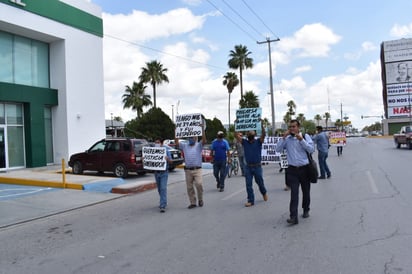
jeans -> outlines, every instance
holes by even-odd
[[[239,163],[241,171],[241,175],[244,176],[245,170],[244,172],[245,167],[244,156],[238,156]]]
[[[287,172],[287,185],[290,187],[291,191],[289,210],[290,210],[290,217],[293,218],[297,217],[298,213],[299,195],[299,185],[301,186],[302,192],[302,207],[304,211],[310,211],[310,188],[311,184],[309,180],[308,168],[305,167],[297,168],[288,167]]]
[[[326,160],[328,156],[328,152],[326,152],[318,151],[318,159],[320,171],[320,175],[321,177],[325,177],[325,175],[330,176],[331,174],[331,173],[327,164]]]
[[[167,190],[168,172],[166,171],[162,171],[164,172],[155,171],[154,174],[160,198],[160,203],[159,207],[162,208],[166,208],[167,204]]]
[[[213,168],[214,176],[219,186],[219,188],[221,188],[223,189],[225,185],[224,184],[225,178],[227,174],[227,167],[226,160],[222,160],[224,161],[215,161],[213,164]]]
[[[262,195],[265,195],[267,191],[265,187],[263,178],[262,173],[263,175],[262,167],[260,166],[256,166],[250,167],[252,166],[245,165],[245,178],[246,182],[247,198],[248,202],[254,204],[255,196],[254,198],[253,181],[253,177],[255,178],[255,182],[256,182]]]

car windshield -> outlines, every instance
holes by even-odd
[[[104,151],[106,143],[107,142],[104,141],[100,142],[91,147],[89,150],[91,152]]]
[[[406,133],[408,133],[412,132],[412,128],[410,127],[406,127],[405,129]]]

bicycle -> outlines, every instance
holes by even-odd
[[[237,155],[238,154],[232,153],[231,157],[231,161],[232,162],[228,163],[228,169],[227,176],[230,178],[233,172],[236,176],[238,174],[239,168],[239,163]]]

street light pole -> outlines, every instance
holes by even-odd
[[[271,40],[270,39],[268,36],[266,39],[266,41],[259,42],[259,41],[256,43],[260,44],[267,43],[268,45],[269,58],[269,62],[270,82],[270,86],[271,102],[271,106],[272,126],[272,135],[276,134],[275,133],[275,116],[274,97],[273,85],[272,74],[272,70],[271,51],[271,45],[270,47],[271,42],[276,42],[281,40],[279,38]]]

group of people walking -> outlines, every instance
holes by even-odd
[[[286,152],[288,164],[286,171],[286,184],[290,189],[289,218],[286,222],[292,225],[298,224],[299,185],[302,191],[302,200],[303,218],[308,218],[310,209],[310,190],[311,184],[309,178],[309,163],[308,154],[312,154],[315,150],[315,144],[318,150],[318,157],[320,172],[319,179],[331,178],[331,172],[326,161],[328,156],[329,142],[328,137],[321,127],[317,127],[317,133],[313,138],[300,131],[300,124],[298,120],[291,120],[286,131],[279,140],[276,147],[277,152]],[[238,154],[242,174],[245,178],[247,198],[246,207],[252,207],[255,203],[255,196],[253,186],[254,179],[264,202],[268,200],[268,194],[264,183],[261,156],[262,147],[266,134],[265,129],[262,122],[261,135],[257,139],[255,131],[248,131],[245,139],[240,131],[235,133],[235,148]],[[202,149],[206,141],[204,128],[202,128],[202,136],[200,141],[195,137],[190,137],[187,143],[175,139],[176,147],[183,151],[185,158],[185,177],[189,202],[188,209],[204,206],[203,193],[202,160]],[[216,180],[216,187],[222,193],[225,188],[226,167],[231,160],[229,143],[224,137],[224,133],[219,131],[216,138],[212,143],[211,148],[213,152],[213,173]],[[155,176],[160,198],[160,212],[164,212],[167,204],[166,193],[167,176],[155,172]],[[165,158],[169,160],[170,154]],[[166,185],[164,182],[166,176]]]

